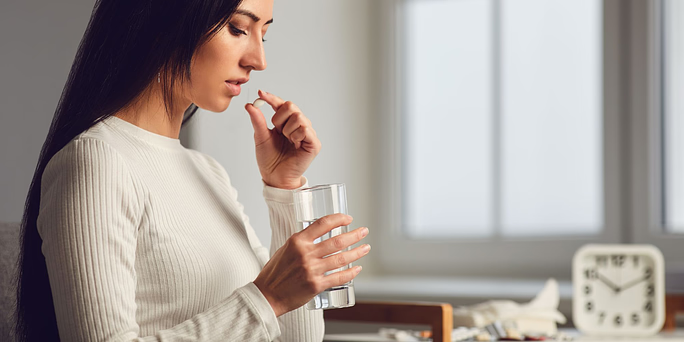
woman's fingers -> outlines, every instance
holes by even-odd
[[[268,103],[273,109],[273,110],[277,112],[280,107],[285,101],[279,97],[273,94],[265,92],[266,91],[259,90],[258,92],[259,98],[260,98]]]
[[[322,259],[319,271],[326,272],[334,270],[346,266],[355,261],[368,254],[371,248],[369,244],[364,244],[351,250],[333,254]]]
[[[275,112],[271,120],[276,131],[281,133],[294,144],[296,149],[300,148],[302,144],[312,144],[311,149],[317,151],[317,145],[321,145],[317,141],[316,135],[311,122],[292,101],[286,101],[275,95],[259,90],[259,94],[260,98],[269,103]]]
[[[305,229],[297,233],[299,237],[303,239],[308,242],[312,242],[326,233],[335,228],[342,226],[346,226],[352,223],[353,219],[351,216],[344,214],[338,213],[325,216],[317,220],[312,224]]]
[[[290,131],[294,131],[297,127],[302,126],[311,127],[311,122],[292,101],[286,101],[278,109],[271,119],[275,129],[287,136],[288,135],[284,133],[288,130],[285,125],[289,126]]]
[[[313,142],[315,135],[311,127],[311,123],[301,112],[295,112],[290,114],[281,131],[284,136],[294,144],[297,149],[300,147],[303,141],[309,142]],[[276,124],[274,119],[274,125]]]
[[[276,122],[276,117],[274,114],[274,119],[272,119],[274,125],[282,125],[281,130],[282,134],[289,138],[292,133],[298,129],[302,127],[312,127],[311,123],[305,115],[300,112],[294,111],[296,112],[289,113],[287,118],[285,122],[281,123]]]
[[[370,246],[366,244],[348,251],[334,253],[361,239],[367,235],[365,227],[334,237],[317,244],[313,241],[334,228],[351,224],[353,217],[343,214],[332,214],[319,219],[303,230],[292,235],[267,263],[254,281],[254,283],[264,295],[273,308],[277,316],[302,306],[316,294],[326,289],[347,283],[359,274],[361,267],[357,266],[340,271],[338,270],[345,267],[369,253]],[[332,254],[327,252],[333,250]]]
[[[360,241],[368,235],[368,228],[362,227],[349,232],[342,234],[336,236],[325,240],[321,242],[317,245],[316,250],[314,255],[317,257],[323,257],[334,253],[342,250]]]
[[[327,289],[341,285],[349,282],[355,278],[358,275],[362,268],[361,266],[355,266],[351,268],[343,271],[333,273],[329,275],[324,277],[322,281],[322,289]]]
[[[289,140],[294,144],[296,149],[298,149],[303,145],[306,151],[312,152],[317,154],[321,147],[321,144],[316,135],[315,131],[310,127],[301,126],[296,130],[289,135]]]
[[[299,149],[302,145],[302,143],[306,137],[306,127],[300,126],[288,136],[286,135],[290,141],[294,144],[295,149]]]
[[[272,94],[259,90],[259,97],[268,103],[272,107],[275,112],[271,120],[274,125],[274,128],[279,132],[283,132],[283,127],[285,123],[291,115],[297,112],[301,113],[300,109],[291,101],[285,101],[276,95]]]
[[[249,114],[255,134],[254,136],[256,145],[258,145],[269,139],[269,130],[267,125],[266,120],[262,112],[258,108],[254,106],[250,103],[245,105],[245,108]]]

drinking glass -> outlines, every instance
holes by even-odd
[[[298,190],[294,193],[297,222],[299,229],[305,229],[314,222],[324,216],[337,213],[347,214],[347,205],[345,184],[326,184]],[[328,309],[348,307],[355,304],[353,280],[345,284],[327,289],[315,296],[311,301],[306,304],[307,309]],[[314,240],[314,243],[318,243],[339,235],[348,232],[348,226],[335,227],[330,231],[322,236]],[[351,263],[342,267],[326,272],[325,275],[327,275],[348,269],[353,266]],[[331,255],[350,250],[351,246],[341,250]]]

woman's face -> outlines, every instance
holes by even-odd
[[[228,25],[220,30],[212,39],[198,49],[193,57],[191,68],[191,78],[192,88],[188,90],[187,98],[200,108],[214,112],[222,112],[226,110],[232,98],[240,94],[240,85],[248,81],[252,70],[263,70],[267,67],[262,40],[272,20],[273,0],[244,0],[231,18]]]

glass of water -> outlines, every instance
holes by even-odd
[[[337,213],[347,214],[347,205],[345,184],[327,184],[299,190],[294,192],[297,223],[300,229],[306,229],[310,224],[324,216]],[[317,295],[306,305],[307,309],[328,309],[348,307],[355,305],[353,280],[345,284],[327,289]],[[348,226],[341,226],[333,229],[315,240],[314,243],[319,243],[335,236],[348,232]],[[327,275],[348,269],[353,266],[351,263],[340,268],[329,271],[324,274]],[[349,247],[339,252],[350,250]]]

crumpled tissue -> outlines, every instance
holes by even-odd
[[[559,304],[559,286],[555,279],[549,278],[542,291],[529,303],[520,304],[510,300],[493,300],[471,306],[458,307],[454,309],[454,326],[477,327],[481,328],[498,321],[504,326],[511,326],[523,334],[544,334],[549,336],[557,333],[557,323],[566,323],[566,317],[557,309]]]

